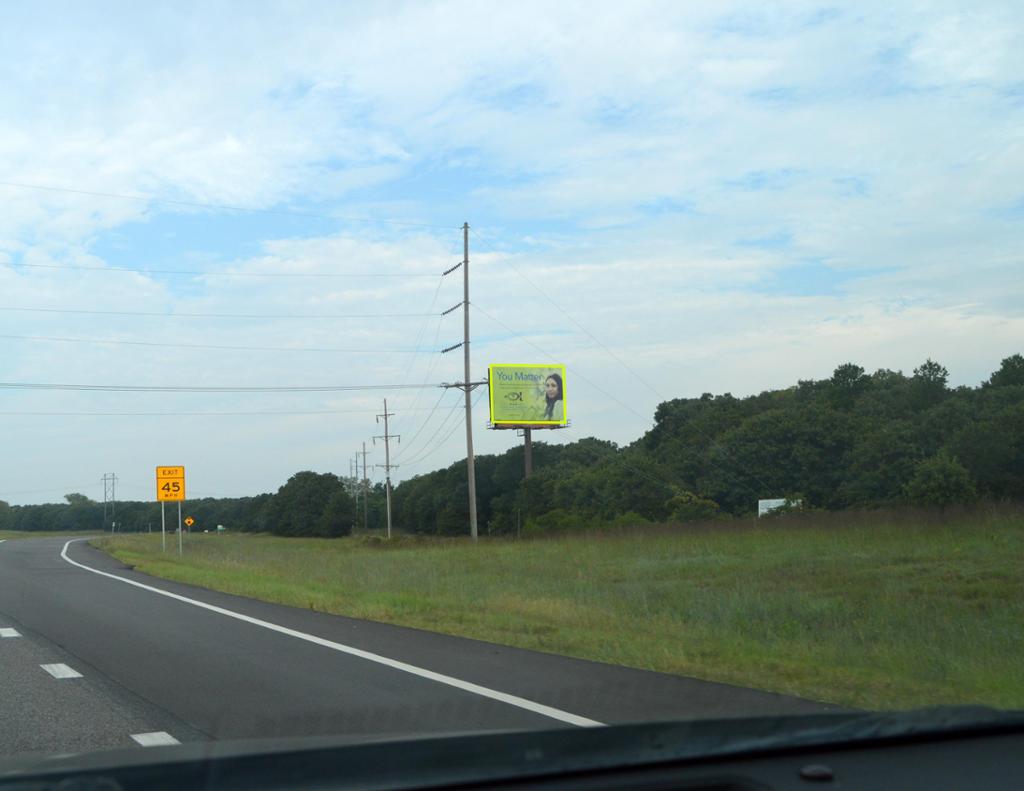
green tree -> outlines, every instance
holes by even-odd
[[[691,492],[683,491],[669,499],[666,505],[670,520],[676,522],[687,522],[711,520],[719,516],[720,508],[713,500],[701,497]]]
[[[913,475],[917,462],[922,455],[915,441],[913,427],[908,421],[878,421],[872,428],[861,433],[847,459],[840,491],[842,505],[859,507],[894,504],[904,499],[905,487]]]
[[[926,409],[936,404],[943,398],[947,391],[948,373],[947,369],[938,363],[928,359],[922,365],[914,369],[914,375],[911,380],[911,402],[913,407],[918,410]]]
[[[968,471],[959,461],[944,449],[935,455],[922,461],[916,466],[913,476],[906,487],[906,496],[912,502],[920,505],[946,507],[950,505],[967,503],[976,499],[976,489]]]
[[[970,472],[980,492],[992,497],[1024,499],[1024,388],[1019,388],[1020,396],[1017,403],[986,415],[966,425],[953,438],[950,444],[957,457]],[[1001,392],[993,389],[992,394]]]
[[[351,534],[356,514],[354,498],[344,489],[338,489],[331,494],[325,508],[316,525],[316,535],[327,537],[337,537]]]
[[[832,404],[838,408],[850,408],[861,395],[871,386],[871,378],[866,375],[863,368],[852,363],[847,363],[836,368],[830,381],[831,387],[830,393]]]
[[[988,386],[993,387],[1018,386],[1024,385],[1024,357],[1020,354],[1015,354],[1002,360],[1000,368],[992,374],[987,383]]]
[[[274,496],[269,511],[269,528],[274,534],[290,536],[308,536],[317,534],[322,516],[335,492],[344,491],[344,484],[337,475],[326,473],[320,474],[310,471],[303,471],[292,475]]]

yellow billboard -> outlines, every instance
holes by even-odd
[[[553,364],[496,364],[489,366],[488,373],[491,424],[495,426],[566,426],[568,413],[565,392],[565,366]]]

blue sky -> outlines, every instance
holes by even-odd
[[[1024,339],[1021,212],[1024,171],[1024,15],[1016,3],[682,3],[221,3],[112,4],[41,3],[11,7],[0,35],[0,381],[144,384],[432,384],[459,379],[460,356],[437,351],[460,340],[461,317],[437,315],[461,299],[459,276],[438,277],[461,257],[461,223],[472,225],[474,372],[507,360],[568,364],[575,425],[552,441],[595,435],[625,444],[649,428],[658,401],[710,391],[745,394],[826,376],[842,362],[909,371],[929,357],[946,365],[955,384],[978,384]],[[348,458],[375,433],[383,393],[209,395],[2,391],[0,425],[9,453],[0,469],[0,500],[53,501],[72,489],[100,497],[103,472],[118,472],[125,497],[149,498],[153,465],[186,463],[197,494],[238,495],[274,490],[299,468],[348,473]],[[450,463],[465,450],[456,422],[457,394],[434,389],[388,393],[402,435],[397,479]],[[483,401],[476,411],[478,451],[501,452],[514,441],[507,432],[488,432]]]

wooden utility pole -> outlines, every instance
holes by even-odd
[[[362,444],[362,454],[363,460],[362,471],[364,499],[364,530],[368,529],[368,480],[366,472],[366,459],[367,453],[365,445],[365,441]]]
[[[476,541],[478,537],[475,469],[475,459],[473,446],[470,363],[469,272],[469,225],[465,222],[463,227],[464,255],[463,263],[464,279],[464,383],[466,422],[468,488],[471,538]]]
[[[387,538],[390,539],[392,532],[392,515],[391,492],[390,470],[392,466],[390,462],[389,442],[392,437],[396,437],[400,443],[400,435],[393,435],[389,434],[388,419],[396,413],[388,413],[386,399],[384,399],[384,413],[381,415],[377,415],[377,422],[380,423],[382,418],[384,425],[384,436],[374,436],[374,442],[378,439],[383,439],[385,448],[385,462],[384,466],[386,475],[386,494]]]
[[[469,258],[469,223],[463,223],[463,238],[464,256],[462,261],[444,272],[443,276],[450,274],[461,266],[463,270],[463,283],[464,291],[462,303],[464,315],[464,334],[463,341],[441,350],[442,354],[453,351],[461,346],[464,351],[464,379],[463,383],[443,384],[442,387],[463,389],[465,397],[467,465],[470,529],[472,539],[476,541],[478,537],[475,469],[475,457],[473,448],[471,391],[487,381],[475,382],[470,381]],[[457,302],[453,307],[443,312],[442,316],[455,311],[459,307]]]

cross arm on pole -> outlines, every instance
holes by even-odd
[[[480,386],[489,384],[489,380],[484,380],[466,383],[443,383],[438,386],[447,389],[456,388],[462,390],[467,390],[471,391]]]

